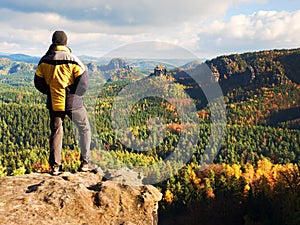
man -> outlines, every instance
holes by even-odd
[[[61,154],[63,135],[63,121],[66,115],[74,122],[78,129],[80,138],[81,159],[81,171],[91,171],[96,169],[95,166],[90,163],[91,159],[90,147],[91,139],[91,134],[90,127],[85,107],[83,105],[82,97],[88,88],[88,77],[87,70],[83,63],[75,56],[71,52],[71,51],[67,46],[67,34],[63,31],[55,31],[52,36],[52,42],[46,54],[41,59],[37,67],[34,79],[35,87],[42,93],[47,95],[47,106],[50,116],[50,125],[51,133],[49,143],[50,141],[50,150],[49,163],[52,169],[52,175],[59,175],[61,167]]]

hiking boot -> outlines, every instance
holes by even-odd
[[[56,166],[58,165],[52,167],[52,175],[56,176],[60,174],[60,170],[59,172],[60,168],[60,166]]]
[[[80,171],[85,172],[97,172],[98,167],[95,165],[88,163],[82,163],[81,168],[80,166]]]

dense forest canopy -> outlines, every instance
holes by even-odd
[[[222,56],[205,62],[214,73],[214,82],[218,82],[224,94],[224,101],[226,105],[226,132],[219,148],[210,153],[215,156],[213,162],[204,169],[199,168],[202,158],[209,157],[204,150],[209,143],[211,132],[211,110],[201,89],[189,75],[192,66],[167,70],[160,78],[164,80],[166,93],[177,97],[172,101],[183,107],[193,101],[197,107],[197,118],[199,123],[197,127],[180,117],[175,106],[161,97],[146,97],[138,101],[130,111],[129,125],[124,129],[126,135],[121,142],[114,130],[111,115],[116,97],[127,85],[155,74],[147,74],[129,66],[124,60],[113,60],[106,66],[95,63],[86,63],[90,70],[90,83],[91,89],[84,101],[93,122],[92,150],[94,162],[105,168],[126,166],[130,168],[153,165],[162,161],[172,154],[186,154],[175,150],[180,141],[194,151],[186,166],[177,171],[173,169],[178,166],[171,163],[165,173],[169,173],[169,179],[156,184],[165,195],[161,205],[161,214],[171,213],[178,214],[178,210],[184,208],[184,212],[193,217],[199,214],[206,218],[211,217],[219,217],[226,224],[299,224],[300,202],[300,184],[299,180],[300,152],[300,101],[299,68],[300,49],[274,50]],[[34,172],[49,172],[48,155],[49,118],[45,103],[45,97],[33,87],[34,64],[2,58],[0,64],[0,176],[15,175]],[[79,158],[78,135],[70,120],[66,120],[64,124],[63,161],[64,170],[75,172],[79,169]],[[148,140],[152,147],[148,151],[139,152],[127,146]],[[165,137],[162,141],[150,134],[164,131],[162,127],[150,118],[161,118],[165,125]],[[189,139],[182,140],[182,134],[198,133],[198,143],[192,146]],[[144,177],[163,176],[160,170],[154,166]],[[202,224],[221,224],[216,221],[205,219]],[[175,88],[170,94],[169,87],[171,83]],[[193,68],[202,64],[193,62]],[[197,218],[189,224],[196,224]],[[120,115],[125,112],[125,108],[120,111]],[[174,223],[166,220],[166,224]]]

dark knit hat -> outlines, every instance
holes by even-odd
[[[63,45],[67,44],[67,36],[65,32],[63,31],[55,31],[53,34],[52,39],[52,43],[55,44],[59,44]]]

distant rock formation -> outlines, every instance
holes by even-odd
[[[157,76],[166,76],[167,74],[167,68],[164,66],[160,64],[161,65],[157,65],[154,69],[154,74],[152,75]]]
[[[220,56],[205,62],[210,68],[216,81],[218,81],[224,93],[230,92],[232,90],[241,87],[248,89],[258,88],[275,85],[284,84],[290,81],[298,83],[300,82],[298,64],[300,57],[300,48],[296,49],[284,50],[274,50],[255,52],[251,52],[240,54],[235,54]]]
[[[109,70],[113,70],[125,68],[126,69],[130,69],[130,67],[126,61],[122,58],[114,58],[110,60],[110,62],[106,65],[104,65],[100,66],[100,70],[104,71]]]
[[[273,50],[254,52],[249,52],[241,54],[235,54],[219,56],[210,60],[204,61],[210,69],[213,64],[214,81],[218,81],[224,92],[229,91],[238,87],[245,87],[249,88],[264,86],[268,86],[287,83],[290,80],[299,84],[300,82],[299,62],[300,58],[300,48],[294,49]],[[139,60],[135,62],[131,60],[130,64],[126,62],[124,58],[114,58],[104,65],[100,65],[96,58],[86,58],[86,63],[91,77],[100,77],[104,80],[114,81],[126,79],[139,79],[148,75],[149,69],[152,69],[158,62],[150,60]],[[38,62],[38,58],[20,54],[8,55],[0,55],[0,75],[34,74]],[[194,69],[202,64],[200,60],[196,60],[188,63],[181,67],[179,73],[182,69],[187,70]],[[161,74],[165,73],[159,67],[154,73]]]
[[[210,68],[212,72],[212,82],[218,82],[220,78],[220,74],[216,67],[215,67],[212,63]]]
[[[101,181],[103,175],[90,173],[76,173],[74,174],[65,172],[58,176],[52,176],[48,174],[32,174],[15,177],[5,177],[0,179],[0,187],[1,191],[0,200],[0,224],[20,225],[43,224],[60,225],[64,224],[75,225],[82,224],[101,225],[154,225],[158,223],[157,211],[159,202],[163,195],[154,187],[150,185],[140,185],[117,181],[116,179]],[[118,175],[111,175],[111,177],[121,177]]]
[[[87,67],[89,71],[93,73],[94,72],[98,72],[99,70],[99,68],[96,62],[91,62],[87,64]]]

